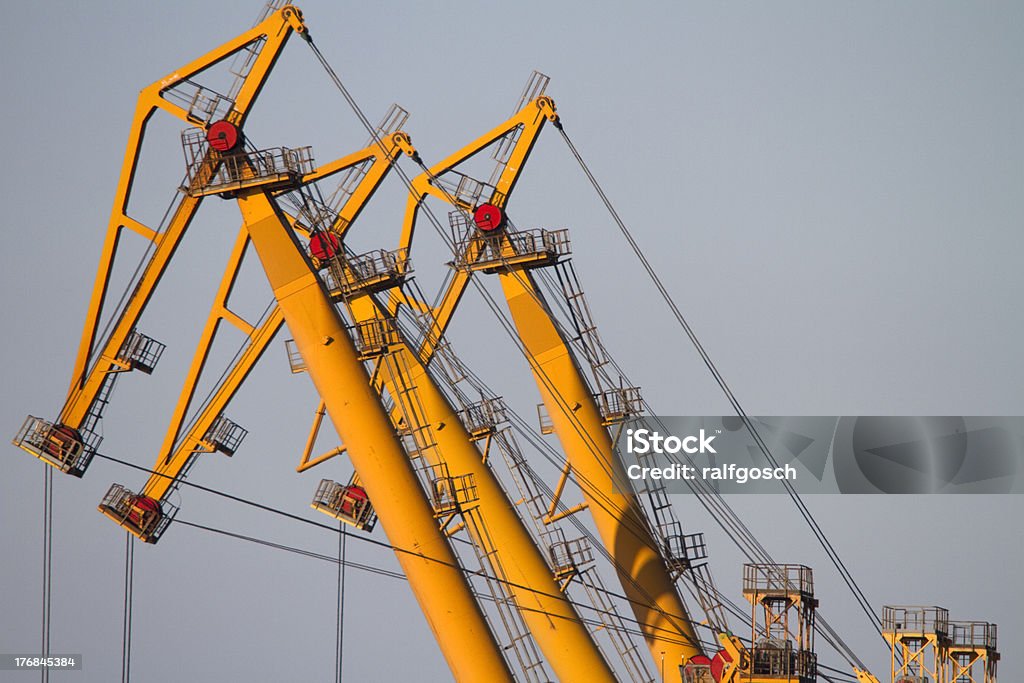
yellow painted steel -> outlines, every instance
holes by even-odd
[[[880,683],[878,679],[874,675],[867,671],[854,667],[853,670],[858,682],[859,683]]]
[[[213,424],[230,402],[283,324],[281,313],[276,307],[270,310],[264,321],[255,327],[238,318],[228,307],[228,300],[240,270],[249,240],[248,234],[243,228],[237,238],[224,276],[219,287],[173,415],[172,419],[154,466],[154,470],[141,494],[161,502],[173,488],[189,461],[199,453],[213,452],[214,448],[205,438]],[[248,338],[247,344],[196,418],[182,439],[180,431],[185,419],[187,409],[193,397],[219,327],[222,321],[227,321],[242,330]]]
[[[515,185],[528,156],[546,122],[559,120],[553,100],[542,96],[529,102],[511,118],[431,167],[428,172],[413,179],[399,243],[399,249],[411,249],[416,227],[419,207],[429,195],[454,204],[465,210],[474,208],[467,205],[459,205],[452,195],[442,191],[431,180],[480,152],[499,139],[519,129],[519,137],[500,176],[492,202],[503,207]],[[468,269],[456,269],[450,284],[445,290],[438,306],[434,309],[402,292],[395,292],[394,306],[401,302],[419,311],[431,313],[432,327],[419,353],[425,363],[433,354],[449,323],[468,284],[471,274]],[[471,245],[470,249],[476,249],[478,245]]]
[[[677,666],[702,653],[693,625],[646,522],[643,511],[631,488],[593,397],[566,343],[553,323],[529,274],[523,271],[511,271],[499,275],[517,333],[528,354],[531,368],[555,430],[577,479],[602,542],[614,555],[620,580],[655,661],[660,663],[662,656],[676,672]]]
[[[151,475],[140,493],[161,503],[173,489],[193,458],[202,453],[213,452],[214,447],[204,438],[232,399],[283,323],[280,310],[274,305],[257,328],[230,311],[229,300],[249,245],[248,233],[243,226],[235,243],[204,328]],[[399,130],[362,150],[323,165],[303,177],[302,182],[322,180],[364,162],[368,164],[366,171],[340,210],[330,229],[342,238],[375,192],[399,156],[404,153],[411,156],[416,153],[408,136]],[[230,367],[213,394],[198,413],[186,435],[181,434],[185,419],[216,336],[222,321],[234,325],[248,337],[248,344]],[[157,538],[133,526],[124,515],[101,506],[100,511],[144,541],[157,542]],[[338,451],[310,460],[308,451],[299,468],[300,472],[333,457]]]
[[[561,591],[550,569],[491,469],[484,461],[454,409],[421,363],[404,343],[391,352],[394,363],[380,360],[375,375],[392,396],[402,395],[408,407],[402,414],[410,423],[408,429],[429,429],[429,439],[436,445],[419,453],[432,465],[444,464],[452,477],[473,475],[478,499],[474,503],[486,528],[482,534],[471,523],[467,527],[477,545],[486,553],[494,553],[493,558],[515,601],[526,624],[555,674],[563,681],[614,682],[615,678],[574,607]],[[357,322],[376,319],[380,314],[371,298],[362,296],[350,306]]]
[[[619,579],[629,599],[655,664],[660,667],[662,661],[679,664],[702,652],[692,623],[670,572],[659,553],[640,504],[632,493],[594,400],[564,340],[558,332],[526,270],[507,271],[499,276],[519,335],[531,357],[531,367],[570,464],[578,479],[603,544],[619,564]],[[415,178],[399,246],[410,249],[420,204],[429,195],[469,211],[454,196],[439,189],[432,180],[489,146],[518,127],[521,131],[496,182],[496,189],[487,201],[504,209],[545,123],[560,125],[554,101],[545,95],[528,102],[518,113]],[[470,277],[470,268],[458,269],[435,309],[404,294],[401,302],[433,315],[433,326],[419,354],[424,363],[433,354],[456,309]],[[477,259],[479,247],[471,241],[462,260],[468,264]]]
[[[286,218],[276,212],[271,200],[263,193],[238,198],[245,223],[279,305],[312,380],[343,443],[392,545],[415,553],[395,552],[400,564],[457,681],[512,681],[512,676],[446,540],[437,525],[416,476],[343,323],[287,226]]]
[[[130,197],[148,121],[156,111],[162,110],[191,125],[201,127],[206,124],[164,96],[168,90],[259,40],[265,40],[226,118],[237,125],[242,125],[277,59],[292,33],[306,31],[300,10],[289,5],[274,12],[258,25],[143,89],[138,98],[104,245],[66,400],[58,420],[62,424],[75,429],[81,426],[108,376],[124,369],[116,360],[118,353],[134,328],[201,203],[201,198],[183,196],[161,233],[128,215]],[[155,243],[154,250],[139,282],[117,318],[108,337],[98,344],[97,336],[118,244],[125,227]]]

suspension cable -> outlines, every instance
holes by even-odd
[[[257,537],[180,519],[175,519],[175,523],[201,531],[236,539],[309,558],[336,564],[340,561],[337,557],[283,544]],[[380,567],[344,560],[343,566],[402,581],[407,581],[407,577],[402,573],[389,570]],[[326,525],[296,517],[296,521],[305,521],[320,528],[337,533],[344,533]],[[818,667],[846,676],[850,675],[833,667],[819,663]],[[633,635],[641,635],[641,631],[626,628],[621,631]],[[481,599],[494,601],[493,597],[483,594],[478,594]],[[352,537],[381,545],[381,543],[359,536]],[[275,513],[295,517],[286,512],[271,508]],[[599,625],[591,619],[582,620],[591,625]],[[749,644],[750,640],[740,635],[740,640]],[[614,596],[615,594],[605,589],[603,592]],[[593,610],[590,606],[580,605]]]
[[[124,576],[122,650],[122,662],[121,679],[122,683],[130,682],[131,658],[132,616],[134,572],[134,537],[131,533],[126,531],[125,536],[125,553]]]
[[[348,534],[344,527],[344,523],[339,521],[339,525],[337,581],[337,607],[336,630],[335,677],[335,683],[340,683],[343,679],[343,649],[344,605],[345,583],[346,550]]]
[[[722,375],[633,236],[562,126],[555,125],[575,159],[595,190],[619,229],[678,323],[695,348],[761,452],[774,467],[780,466],[776,459]],[[782,480],[783,485],[829,558],[852,593],[874,629],[884,639],[878,618],[866,596],[810,511],[790,482]]]
[[[43,491],[43,530],[42,539],[43,553],[41,579],[42,586],[41,615],[41,655],[44,659],[50,655],[50,626],[51,604],[52,558],[53,495],[53,468],[44,464]],[[44,665],[41,669],[41,681],[45,683],[49,682],[49,670]]]
[[[536,588],[491,575],[483,571],[460,567],[456,564],[425,554],[417,550],[395,546],[389,542],[359,535],[351,537],[363,543],[390,550],[397,554],[408,555],[423,560],[448,566],[481,578],[497,581],[514,588],[534,593],[544,597],[566,597],[546,593]],[[303,517],[269,505],[210,487],[183,480],[181,483],[188,487],[284,517],[307,525],[337,533],[335,527]],[[168,478],[172,476],[96,451],[94,456],[133,469]],[[581,623],[588,623],[581,617],[572,617],[553,614],[538,609],[523,607],[525,609],[546,614],[551,617],[567,620],[577,620]],[[690,643],[673,632],[658,626],[653,626],[670,634],[663,639],[681,644]],[[574,606],[596,612],[602,611],[592,606],[568,600]],[[606,590],[606,594],[628,602],[633,602],[628,596]],[[194,523],[179,522],[192,526],[201,526]],[[330,560],[336,562],[335,557]]]
[[[559,122],[555,122],[555,126],[560,132],[587,176],[590,180],[657,286],[727,396],[755,441],[770,462],[777,463],[757,430],[736,399],[674,302],[613,207]],[[804,518],[838,570],[877,632],[881,635],[880,626],[865,596],[818,524],[790,484],[783,482]],[[349,91],[307,33],[304,37],[330,78],[375,142],[380,143],[378,134]],[[505,318],[489,293],[474,279],[470,279],[515,342],[517,338],[510,322]],[[438,221],[427,205],[423,206],[425,213],[437,232],[445,242],[449,241]],[[411,180],[397,164],[395,169],[409,190],[413,191]],[[417,159],[417,163],[428,176],[433,176],[423,162]],[[521,343],[516,344],[529,360],[529,351],[524,348]],[[763,546],[750,534],[756,545],[763,552]],[[573,425],[579,430],[581,426]],[[743,530],[749,532],[744,525]]]
[[[313,41],[307,35],[307,41],[326,72],[344,97],[353,111],[370,134],[373,140],[379,142],[379,136],[351,94]],[[472,283],[484,299],[488,306],[495,315],[510,338],[529,361],[532,356],[518,337],[511,322],[507,319],[490,294],[476,279],[470,279]],[[448,238],[436,217],[427,205],[423,206],[425,214],[441,238],[454,250],[454,245],[450,244]],[[564,402],[564,398],[541,368],[540,376],[542,380],[556,398]],[[591,450],[597,449],[589,434],[584,432],[582,426],[573,421],[573,427],[587,442]],[[396,170],[409,190],[413,192],[412,182],[401,168],[396,165]],[[421,160],[417,160],[420,167],[429,177],[434,176]],[[612,504],[609,499],[598,504],[603,507]],[[665,614],[668,619],[673,620],[671,615]],[[533,296],[537,296],[527,287]],[[600,493],[595,489],[595,495]]]

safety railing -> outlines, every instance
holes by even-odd
[[[395,250],[376,250],[358,255],[347,255],[340,253],[327,261],[328,267],[323,272],[324,283],[328,291],[335,299],[367,294],[385,290],[400,285],[411,271],[411,263],[406,248]]]
[[[344,485],[329,479],[322,479],[314,494],[311,504],[312,508],[329,515],[358,529],[368,531],[372,531],[377,519],[374,509],[365,490],[358,483],[354,474],[348,484]]]
[[[13,444],[63,472],[81,477],[92,458],[94,450],[86,446],[77,430],[29,415],[12,440]]]
[[[137,369],[147,374],[152,373],[165,350],[166,345],[134,330],[128,336],[116,358],[131,369]]]
[[[212,424],[202,440],[213,450],[232,456],[237,450],[248,433],[248,431],[236,423],[220,414]]]
[[[744,564],[743,592],[746,596],[751,594],[768,595],[773,594],[784,595],[800,594],[810,596],[814,594],[813,575],[811,568],[801,565],[779,564]]]
[[[905,633],[944,636],[949,633],[949,617],[947,609],[936,606],[884,606],[882,616],[882,628],[884,632],[895,633]]]
[[[136,494],[120,484],[114,483],[100,502],[99,509],[102,513],[147,543],[155,543],[162,535],[177,513],[177,507],[167,501],[159,501],[142,494]]]
[[[486,399],[469,405],[459,412],[459,416],[467,431],[472,437],[477,437],[492,433],[498,425],[508,420],[507,408],[504,402],[499,396],[495,398]]]
[[[528,268],[548,265],[571,253],[569,234],[567,229],[550,230],[539,228],[517,231],[505,231],[490,235],[471,233],[461,239],[456,246],[456,257],[454,263],[456,267],[475,270],[498,271],[516,268]]]

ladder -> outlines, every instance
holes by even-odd
[[[423,418],[424,412],[416,394],[417,385],[402,382],[389,398],[395,427],[431,500],[435,503],[435,514],[440,518],[455,512],[460,516],[469,537],[468,541],[485,582],[490,600],[495,606],[505,634],[504,650],[511,652],[525,679],[531,683],[544,683],[550,679],[543,659],[540,655],[533,637],[522,618],[519,606],[507,585],[507,576],[499,560],[496,547],[472,499],[454,501],[454,510],[446,506],[443,511],[437,507],[438,482],[440,478],[453,479],[449,476],[430,424]],[[408,363],[401,352],[392,351],[381,356],[381,361],[396,379],[410,376]],[[432,468],[424,455],[432,450],[432,459],[442,464]],[[449,491],[458,487],[448,486]]]

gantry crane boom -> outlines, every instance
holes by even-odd
[[[237,238],[203,330],[152,473],[139,495],[119,498],[123,488],[116,484],[99,510],[145,542],[155,543],[170,521],[169,493],[176,488],[197,454],[218,451],[232,456],[245,432],[222,414],[283,324],[283,317],[276,303],[271,305],[261,321],[250,323],[231,310],[229,301],[251,240],[243,225]],[[416,155],[415,150],[405,132],[396,131],[354,153],[316,168],[303,176],[299,184],[317,182],[351,169],[360,169],[359,179],[348,198],[327,227],[327,231],[341,240],[380,185],[400,154]],[[230,324],[247,336],[246,343],[209,398],[190,422],[187,433],[182,434],[189,408],[219,329],[222,323]],[[128,514],[132,505],[137,506],[143,500],[160,515]],[[309,227],[289,216],[293,229],[308,236]]]
[[[508,159],[494,190],[494,198],[503,204],[517,183],[522,169],[545,124],[558,119],[553,100],[542,95],[524,106],[506,121],[431,167],[429,172],[413,177],[398,247],[409,251],[412,244],[422,203],[430,195],[469,212],[477,207],[471,198],[463,198],[434,184],[433,179],[451,170],[456,166],[480,153],[495,142],[513,136],[516,140],[508,152]],[[440,304],[434,309],[398,290],[393,292],[394,304],[403,303],[430,316],[431,326],[419,354],[423,363],[429,362],[445,332],[468,284],[471,273],[470,269],[456,268],[450,286],[445,289]],[[478,250],[481,245],[473,242],[468,249]],[[466,258],[475,258],[477,253],[469,253]]]
[[[437,474],[433,482],[434,492],[454,493],[452,511],[462,515],[472,540],[491,560],[490,564],[511,593],[523,619],[556,675],[562,680],[615,681],[614,675],[595,644],[576,610],[561,590],[552,572],[487,462],[476,447],[454,408],[403,338],[396,329],[394,346],[376,360],[373,377],[393,398],[407,429],[421,436],[417,456],[425,459]],[[350,300],[350,308],[357,325],[379,325],[389,317],[385,306],[379,307],[370,295],[362,295]],[[471,485],[472,496],[464,495]]]
[[[245,225],[308,372],[345,447],[391,543],[406,552],[395,553],[456,680],[513,680],[453,553],[435,521],[409,461],[378,398],[350,336],[322,284],[269,194],[262,191],[238,197]]]
[[[509,199],[545,123],[562,128],[553,100],[543,94],[548,78],[535,72],[513,117],[413,179],[398,250],[354,256],[343,240],[355,220],[402,153],[421,162],[406,133],[381,125],[365,149],[314,169],[310,149],[249,149],[241,128],[291,34],[304,35],[340,89],[346,90],[311,40],[298,8],[272,0],[253,28],[144,89],[138,98],[110,220],[65,403],[54,421],[29,416],[13,443],[63,472],[82,477],[101,441],[100,421],[117,376],[130,370],[153,371],[165,346],[139,332],[137,325],[206,195],[237,199],[243,220],[150,477],[139,495],[115,483],[99,510],[143,541],[155,543],[174,515],[168,498],[201,452],[233,453],[246,433],[223,412],[285,322],[293,333],[288,361],[309,374],[321,399],[299,472],[347,451],[356,471],[348,487],[324,479],[312,506],[367,531],[378,517],[456,681],[513,681],[513,656],[531,683],[548,679],[542,661],[518,650],[524,642],[538,644],[561,681],[615,681],[615,675],[565,591],[572,580],[589,572],[586,539],[569,540],[548,526],[588,508],[663,680],[693,683],[814,683],[820,674],[814,646],[817,601],[809,566],[745,564],[743,593],[752,606],[749,646],[727,628],[710,579],[690,575],[721,649],[705,657],[675,580],[694,568],[678,522],[663,523],[667,502],[648,520],[619,460],[615,433],[644,406],[635,387],[606,388],[610,378],[595,358],[596,330],[577,284],[570,265],[567,231],[516,230],[505,212]],[[432,358],[451,360],[444,335],[474,271],[498,275],[516,335],[547,408],[541,431],[557,434],[568,459],[552,495],[529,492],[513,504],[489,466],[490,443],[509,455],[514,478],[532,474],[519,452],[502,440],[490,390],[477,383],[483,402],[470,403],[451,377],[446,391]],[[891,648],[893,681],[996,682],[996,624],[950,621],[943,607],[886,607],[881,632]],[[149,227],[128,212],[148,120],[160,109],[191,126],[182,137],[189,169],[161,225]],[[404,286],[418,213],[428,196],[453,205],[454,275],[433,308]],[[250,245],[255,249],[275,298],[259,321],[250,322],[231,309],[230,300]],[[241,330],[247,342],[189,423],[187,416],[222,322]],[[125,228],[150,243],[122,299],[110,310],[110,281]],[[473,572],[499,588],[502,620],[512,611],[530,632],[510,630],[508,647],[497,641],[468,576]],[[556,265],[577,337],[562,327],[534,269]],[[342,206],[319,204],[302,189],[346,170]],[[225,96],[195,82],[202,72],[232,57],[235,82]],[[461,173],[457,167],[495,143],[496,170],[487,183]],[[324,415],[329,415],[342,444],[311,462],[310,454]],[[879,683],[830,628],[821,632],[852,667],[859,683]],[[464,528],[484,572],[466,571],[452,546]],[[632,679],[645,677],[632,646],[614,641]],[[586,502],[569,508],[561,504],[563,488],[573,474]],[[515,510],[520,503],[530,510],[544,550],[538,548]],[[605,594],[602,623],[602,628],[626,630]],[[628,238],[627,231],[571,142],[564,138]],[[422,338],[400,327],[409,307]],[[281,207],[296,194],[300,204],[292,216]],[[589,362],[596,384],[581,369]]]
[[[420,205],[427,196],[434,196],[467,213],[473,212],[478,224],[456,247],[456,272],[434,310],[405,294],[400,301],[432,315],[434,324],[419,354],[425,363],[430,358],[449,323],[474,270],[497,272],[519,337],[557,433],[583,493],[603,544],[615,558],[619,577],[655,662],[682,663],[703,652],[686,608],[640,504],[627,479],[594,396],[576,362],[567,340],[562,336],[529,273],[530,268],[553,263],[563,254],[560,237],[552,233],[532,235],[513,244],[505,227],[504,209],[544,124],[561,125],[553,99],[540,94],[527,101],[514,116],[414,179],[399,248],[410,249]],[[511,136],[511,147],[502,154],[494,185],[477,183],[472,193],[460,193],[461,186],[449,192],[438,179],[487,147]],[[480,219],[494,222],[480,228]]]
[[[164,347],[134,332],[136,325],[205,196],[213,194],[239,198],[244,227],[235,244],[160,456],[146,495],[134,495],[116,484],[101,504],[101,510],[145,540],[155,541],[169,517],[161,513],[160,502],[182,475],[197,450],[213,450],[211,434],[220,413],[284,320],[289,322],[309,372],[345,442],[367,492],[374,496],[378,515],[446,660],[458,680],[510,681],[514,679],[455,556],[434,519],[428,501],[341,321],[305,256],[297,247],[291,223],[275,204],[275,196],[375,156],[378,162],[371,165],[334,227],[342,232],[356,216],[400,151],[412,152],[407,136],[399,134],[367,151],[314,170],[307,149],[247,150],[241,125],[291,33],[307,33],[299,10],[289,5],[273,11],[251,30],[141,91],[110,222],[66,404],[55,424],[30,416],[14,443],[59,469],[81,477],[98,444],[97,424],[117,372],[133,369],[151,370]],[[164,227],[151,228],[128,215],[128,205],[147,122],[161,108],[193,127],[182,135],[189,170]],[[220,322],[233,324],[249,336],[249,345],[232,374],[188,433],[180,437],[183,419]],[[227,303],[248,243],[253,243],[268,276],[279,307],[254,326],[231,311]],[[109,314],[112,331],[99,341],[99,330],[118,243],[125,227],[153,242],[152,253],[121,307]],[[237,79],[227,97],[202,87],[193,77],[233,55],[241,55]]]
[[[106,236],[65,403],[55,422],[29,417],[14,443],[64,472],[82,477],[100,440],[98,423],[117,374],[134,369],[151,372],[164,346],[137,332],[136,325],[200,206],[203,197],[182,193],[176,200],[165,226],[150,227],[129,215],[129,204],[148,121],[159,109],[198,129],[205,129],[214,117],[222,116],[233,126],[242,126],[287,41],[293,33],[307,33],[301,11],[289,4],[273,12],[256,26],[143,89],[138,98]],[[101,320],[108,301],[108,289],[121,236],[127,228],[152,243],[152,251],[138,281],[121,309],[110,312],[112,324],[108,335],[99,340]],[[215,64],[240,54],[245,56],[232,98],[198,86],[191,79]]]

